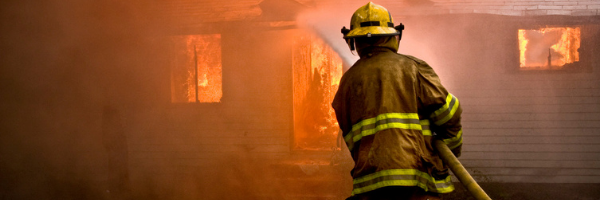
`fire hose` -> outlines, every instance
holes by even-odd
[[[491,199],[472,177],[464,167],[455,156],[444,142],[440,140],[434,140],[434,146],[438,151],[440,156],[444,163],[446,163],[454,174],[474,198],[478,200],[491,200]]]

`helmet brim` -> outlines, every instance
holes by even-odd
[[[391,36],[398,35],[401,33],[392,27],[372,26],[367,26],[369,27],[364,27],[356,28],[352,30],[347,34],[344,37],[345,39],[361,37],[365,37],[384,36]]]

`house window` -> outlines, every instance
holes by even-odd
[[[518,33],[520,56],[520,70],[544,70],[561,69],[571,67],[579,61],[579,53],[581,32],[579,27],[547,27],[549,28],[531,29],[519,29]]]
[[[296,38],[293,44],[293,104],[294,128],[293,145],[294,149],[307,150],[330,150],[338,148],[337,141],[339,127],[333,110],[331,107],[331,103],[336,92],[342,75],[342,60],[326,43],[317,37],[307,33],[301,33]]]
[[[222,74],[221,51],[221,34],[206,34],[204,35],[191,35],[175,36],[171,38],[173,46],[176,50],[171,63],[171,101],[174,103],[201,103],[220,102],[222,97]]]

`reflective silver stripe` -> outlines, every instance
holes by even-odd
[[[430,121],[427,119],[423,119],[425,120],[420,120],[420,125],[421,123],[422,130],[421,130],[423,135],[426,136],[432,136],[432,133],[430,129]]]
[[[462,129],[461,129],[456,136],[451,138],[445,139],[443,140],[446,145],[451,149],[453,149],[457,147],[462,144]]]
[[[391,186],[416,186],[420,187],[426,191],[429,191],[439,193],[447,193],[453,191],[454,187],[449,176],[442,180],[436,180],[427,173],[414,169],[391,169],[389,170],[385,170],[354,179],[352,195],[358,194],[374,190],[382,187]]]
[[[363,120],[353,125],[351,132],[347,134],[344,138],[347,144],[349,149],[352,150],[354,143],[359,141],[362,137],[372,135],[382,130],[393,128],[407,129],[416,130],[421,130],[421,126],[418,115],[417,113],[386,113],[376,116],[376,117]]]
[[[456,97],[449,93],[446,99],[446,103],[439,109],[434,112],[430,117],[431,120],[437,125],[441,125],[445,123],[452,118],[455,113],[457,110],[459,105],[459,101]]]
[[[344,135],[344,139],[347,145],[349,150],[352,150],[354,146],[354,141],[352,140],[353,134],[352,132],[350,133],[345,136]]]

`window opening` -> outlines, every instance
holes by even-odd
[[[546,27],[548,28],[534,29],[519,29],[518,33],[520,56],[520,69],[525,70],[531,70],[540,69],[544,70],[553,69],[561,69],[579,61],[579,53],[581,32],[579,27]]]
[[[206,34],[204,35],[193,35],[175,36],[171,38],[174,45],[177,50],[171,62],[171,101],[174,103],[201,103],[220,102],[222,97],[222,74],[221,51],[221,34]]]

